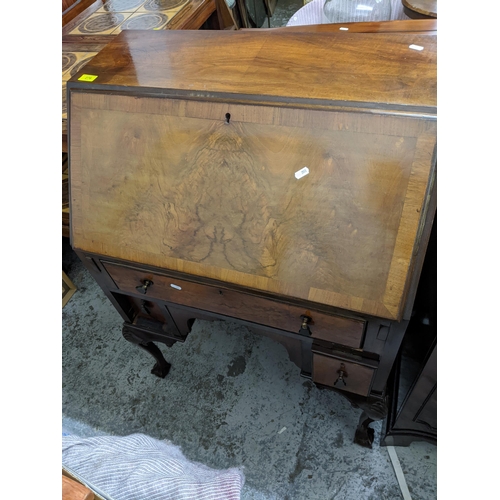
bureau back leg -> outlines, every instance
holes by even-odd
[[[146,332],[133,327],[134,326],[124,323],[122,330],[122,336],[128,341],[140,347],[154,357],[156,361],[151,373],[161,378],[165,378],[169,371],[171,366],[165,359],[161,351],[151,340],[150,335]],[[166,341],[165,343],[170,346],[175,342],[169,345]]]
[[[362,411],[355,433],[353,442],[361,446],[371,449],[374,439],[374,429],[368,426],[375,421],[382,420],[387,417],[388,411],[387,396],[370,396],[366,397],[340,390],[320,384],[315,383],[316,387],[321,390],[331,390],[341,395],[347,399],[353,407],[361,409]]]
[[[375,421],[384,419],[387,415],[388,409],[386,402],[383,400],[377,400],[373,402],[369,400],[365,403],[358,404],[361,409],[363,410],[361,415],[355,432],[354,443],[371,449],[374,438],[374,429],[368,426]]]

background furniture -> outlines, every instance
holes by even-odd
[[[269,11],[270,3],[265,0],[245,0],[245,8],[248,15],[249,22],[249,26],[244,26],[247,27],[256,28],[260,28],[269,17],[271,15]]]
[[[404,7],[405,14],[411,18],[437,18],[437,0],[401,0]]]
[[[357,443],[370,447],[374,436],[369,424],[387,415],[387,384],[409,321],[435,209],[436,84],[436,35],[393,33],[286,33],[277,29],[246,32],[124,31],[68,82],[71,110],[71,240],[75,250],[125,321],[122,335],[156,358],[152,373],[164,378],[171,368],[155,342],[171,345],[185,340],[195,319],[234,319],[282,343],[305,377],[311,378],[319,386],[339,391],[363,410],[355,437]],[[78,80],[83,73],[97,76],[92,82]],[[424,51],[410,50],[409,44],[422,44]]]
[[[382,440],[383,444],[399,446],[405,446],[416,440],[425,440],[437,445],[437,220],[435,219],[421,276],[412,315],[393,374],[389,382],[390,388],[391,402],[386,424],[385,434]]]
[[[66,197],[67,193],[67,165],[68,159],[67,130],[66,81],[80,70],[123,29],[225,29],[231,27],[239,28],[243,25],[249,25],[238,9],[238,4],[244,0],[234,0],[230,10],[224,0],[63,0],[62,31],[62,129],[63,174],[62,185],[63,196],[62,207],[62,237],[69,237],[69,208]]]

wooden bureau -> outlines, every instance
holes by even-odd
[[[71,244],[124,319],[123,336],[155,357],[154,374],[164,378],[171,368],[155,342],[171,345],[185,340],[195,319],[229,319],[251,327],[283,344],[304,377],[310,377],[319,387],[337,390],[362,410],[354,441],[370,448],[374,436],[369,424],[387,414],[387,383],[408,324],[436,205],[436,32],[382,33],[304,32],[281,30],[249,31],[123,31],[68,82],[71,226]]]

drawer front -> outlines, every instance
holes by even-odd
[[[103,262],[104,266],[118,288],[122,291],[135,294],[141,292],[136,289],[142,286],[146,280],[153,283],[147,287],[145,297],[157,299],[213,312],[228,316],[288,331],[298,333],[303,322],[301,315],[308,315],[311,319],[309,326],[312,337],[326,340],[353,348],[360,348],[364,329],[364,322],[308,310],[300,307],[276,302],[268,299],[254,296],[220,287],[195,283],[124,266],[110,263]]]
[[[313,355],[313,381],[320,384],[363,396],[368,396],[375,369],[339,358],[326,356],[315,353]]]

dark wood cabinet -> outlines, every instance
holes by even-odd
[[[261,28],[263,25],[267,17],[271,15],[264,0],[245,0],[245,5],[248,17],[253,28]]]
[[[404,446],[416,440],[423,440],[437,444],[437,217],[436,215],[423,267],[412,314],[392,375],[389,380],[388,387],[390,406],[386,422],[385,435],[382,440],[382,444]]]
[[[169,346],[185,340],[195,319],[232,319],[282,343],[303,374],[321,387],[338,391],[363,410],[354,441],[370,448],[374,436],[369,423],[387,416],[387,385],[409,321],[436,206],[436,34],[380,33],[376,34],[310,33],[258,30],[251,32],[124,31],[68,82],[68,90],[72,245],[124,319],[123,336],[155,357],[154,374],[165,378],[170,368],[156,342]],[[408,49],[411,43],[425,46],[424,52]]]

